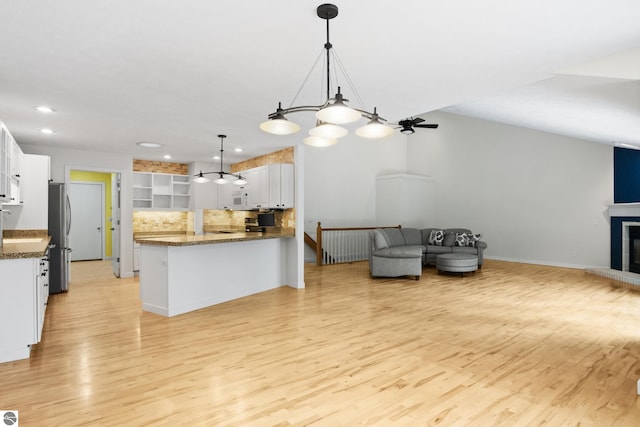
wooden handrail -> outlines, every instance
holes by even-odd
[[[320,230],[325,231],[334,231],[341,230],[345,231],[364,230],[374,230],[382,228],[401,228],[401,225],[394,225],[396,226],[392,226],[370,227],[352,227],[326,228],[322,228],[320,227]],[[318,226],[320,226],[320,221],[319,223],[318,221]]]
[[[317,246],[316,242],[308,233],[304,232],[304,243],[308,245],[315,251]]]

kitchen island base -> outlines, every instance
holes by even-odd
[[[141,240],[140,279],[140,293],[143,310],[170,317],[257,293],[269,290],[285,285],[284,280],[286,246],[283,238],[228,242],[217,244],[178,246],[147,244]]]

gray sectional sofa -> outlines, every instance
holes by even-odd
[[[438,255],[448,253],[464,253],[476,255],[478,259],[478,268],[482,268],[483,260],[483,252],[487,245],[481,238],[481,234],[473,234],[470,230],[463,228],[450,228],[446,229],[432,228],[421,229],[411,228],[387,228],[373,230],[370,235],[370,247],[369,262],[370,272],[373,277],[386,277],[415,276],[416,280],[420,278],[423,265],[434,264]]]

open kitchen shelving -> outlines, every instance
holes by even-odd
[[[190,175],[176,175],[159,173],[143,172],[133,172],[133,209],[138,210],[155,210],[159,209],[172,210],[187,210],[189,206],[190,190]]]

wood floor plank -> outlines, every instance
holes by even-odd
[[[640,376],[640,291],[576,270],[487,260],[481,271],[467,276],[438,275],[434,268],[425,268],[421,280],[369,278],[367,262],[320,267],[305,265],[306,289],[298,290],[284,287],[171,318],[141,311],[138,279],[114,279],[108,262],[73,262],[70,293],[51,295],[41,344],[35,345],[29,360],[0,364],[0,409],[18,409],[22,426],[101,425],[347,426],[366,425],[511,426],[515,425],[584,426],[640,426],[640,401],[636,394],[636,382]]]

